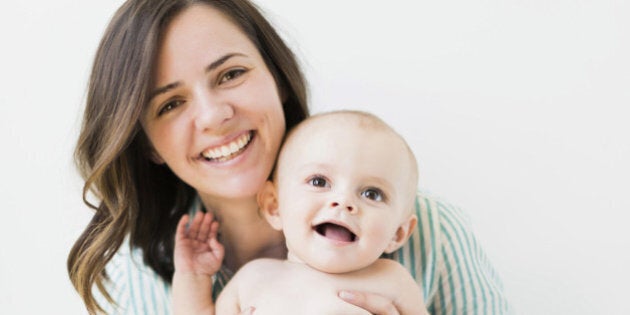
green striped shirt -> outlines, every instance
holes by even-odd
[[[388,257],[396,260],[406,267],[424,292],[424,300],[430,314],[438,315],[445,314],[507,314],[511,312],[500,280],[471,230],[470,222],[461,210],[428,194],[419,192],[416,201],[416,213],[419,219],[417,228],[403,247]],[[106,270],[110,280],[105,285],[118,306],[108,305],[104,298],[97,295],[97,300],[108,314],[172,314],[171,303],[171,288],[151,269],[142,263],[142,256],[139,249],[130,250],[128,246],[123,246],[108,264]],[[223,267],[215,277],[213,293],[216,296],[234,274]],[[201,207],[198,202],[193,211],[197,211]]]

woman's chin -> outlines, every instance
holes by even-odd
[[[214,199],[218,199],[227,200],[232,199],[236,200],[241,199],[247,199],[251,198],[254,199],[266,180],[266,177],[260,176],[253,177],[249,176],[245,177],[237,176],[221,181],[219,185],[216,185],[200,187],[197,190],[199,194]]]

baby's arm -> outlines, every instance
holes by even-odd
[[[238,291],[237,287],[240,280],[239,273],[237,273],[226,285],[217,299],[216,304],[216,314],[220,315],[229,314],[237,314],[241,311],[238,298]]]
[[[408,270],[398,263],[392,260],[386,259],[379,259],[378,262],[386,265],[388,272],[392,279],[396,279],[395,287],[397,291],[393,303],[399,311],[401,315],[413,314],[422,315],[428,315],[425,304],[423,300],[423,293],[420,287],[409,273]]]
[[[353,279],[355,282],[343,289],[339,297],[349,303],[357,306],[371,313],[384,314],[419,315],[427,315],[426,307],[423,299],[423,294],[420,287],[406,269],[398,263],[389,259],[379,259],[368,267],[358,271]]]
[[[229,315],[233,314],[246,315],[252,314],[255,310],[256,297],[263,295],[274,297],[274,292],[277,292],[278,283],[270,280],[277,280],[278,270],[282,265],[282,261],[274,259],[263,258],[250,261],[241,268],[239,270],[227,284],[221,292],[216,301],[216,315]]]
[[[175,237],[174,262],[175,268],[173,279],[173,306],[175,314],[214,314],[214,305],[212,301],[212,276],[220,269],[224,253],[223,247],[216,239],[218,224],[210,213],[204,213],[200,211],[194,217],[187,230],[186,226],[189,220],[189,215],[183,215],[178,224]]]

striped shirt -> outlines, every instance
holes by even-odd
[[[430,314],[438,315],[445,314],[509,314],[509,307],[501,282],[472,232],[469,220],[461,210],[421,191],[417,197],[415,210],[418,217],[418,224],[417,228],[403,247],[387,257],[397,261],[407,268],[424,293],[424,300]],[[141,251],[123,245],[106,267],[106,271],[110,278],[105,284],[108,291],[118,306],[111,305],[94,290],[98,302],[105,310],[107,314],[172,314],[170,285],[164,281],[149,267],[143,264]],[[232,276],[232,272],[224,267],[215,276],[213,292],[215,298]],[[199,202],[193,211],[200,208]]]

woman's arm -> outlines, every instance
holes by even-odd
[[[414,272],[418,283],[424,286],[425,300],[431,314],[508,314],[508,304],[500,279],[494,270],[473,232],[468,218],[460,209],[427,194],[419,193],[416,208],[419,219],[418,232],[396,255],[398,260],[403,261],[403,265]]]
[[[419,193],[416,202],[416,214],[418,218],[418,227],[403,247],[387,258],[395,259],[408,270],[422,289],[425,303],[430,314],[437,315],[464,314],[509,314],[509,306],[500,279],[489,262],[473,232],[466,216],[457,208],[425,193]],[[340,297],[348,302],[363,308],[374,314],[397,314],[401,312],[390,299],[365,292],[341,292]]]

